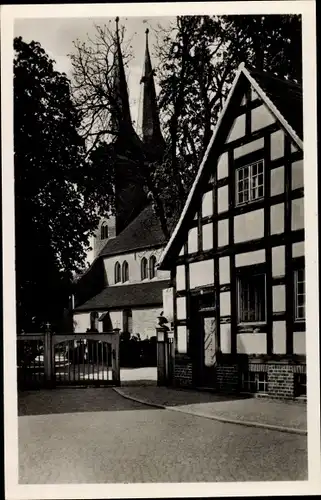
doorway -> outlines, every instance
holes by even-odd
[[[215,386],[215,375],[216,353],[218,347],[217,332],[217,323],[216,310],[214,306],[205,306],[201,303],[204,301],[195,297],[194,304],[194,310],[193,315],[194,319],[192,329],[193,327],[194,361],[194,370],[195,376],[194,383],[200,387],[208,387],[210,388]]]

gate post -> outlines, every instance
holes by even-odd
[[[157,344],[157,385],[159,386],[166,385],[167,374],[166,363],[166,342],[165,337],[166,333],[166,329],[160,327],[156,328]]]
[[[174,332],[175,331],[172,330],[168,331],[166,336],[168,353],[168,376],[167,381],[168,385],[173,385],[174,383],[174,373],[175,351]]]
[[[112,378],[114,383],[119,386],[120,384],[120,370],[119,353],[119,349],[120,329],[116,327],[113,331],[112,352]]]
[[[46,386],[50,386],[52,385],[53,377],[52,378],[53,372],[53,365],[52,342],[52,333],[50,329],[50,325],[51,324],[47,323],[45,332],[44,337],[44,370],[45,384]]]

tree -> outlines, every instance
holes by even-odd
[[[157,48],[159,83],[161,88],[160,105],[164,119],[163,125],[170,139],[172,146],[172,164],[177,164],[182,177],[182,183],[187,193],[194,178],[199,164],[208,144],[218,117],[235,75],[236,70],[240,62],[272,73],[277,72],[279,76],[301,81],[302,70],[301,65],[301,16],[289,15],[284,16],[270,15],[263,16],[178,16],[175,23],[165,30],[161,26],[157,29],[158,41]]]
[[[160,219],[165,237],[169,236],[172,223],[181,211],[201,160],[206,150],[219,114],[232,83],[238,65],[242,62],[270,72],[277,72],[282,77],[288,77],[300,80],[301,70],[301,20],[299,16],[178,16],[173,24],[164,30],[161,25],[157,31],[158,41],[156,49],[157,72],[160,88],[159,104],[163,129],[167,144],[167,148],[162,158],[150,162],[137,147],[137,155],[132,155],[128,163],[134,165],[134,170],[143,180],[154,201],[155,210]],[[73,92],[75,104],[85,117],[81,132],[86,141],[89,156],[98,146],[98,156],[109,158],[105,151],[112,151],[109,146],[119,135],[119,128],[115,127],[120,113],[119,104],[113,85],[116,38],[114,31],[108,26],[96,26],[96,37],[84,43],[75,42],[75,53],[71,55],[74,74]],[[131,58],[130,41],[126,41],[123,53],[126,66]],[[120,31],[121,42],[125,42],[126,34],[123,26]],[[111,170],[111,162],[103,160],[100,165],[108,164]],[[115,160],[118,153],[114,151],[111,155]],[[101,148],[102,140],[106,144]]]
[[[65,75],[54,70],[54,63],[37,42],[25,43],[21,37],[14,40],[14,153],[15,187],[16,276],[17,319],[18,328],[27,331],[33,328],[40,328],[47,320],[57,327],[63,316],[63,311],[68,305],[68,297],[71,290],[72,273],[83,266],[88,238],[98,223],[98,217],[92,183],[91,161],[86,161],[86,150],[84,142],[78,132],[81,122],[81,115],[72,103],[69,82]]]

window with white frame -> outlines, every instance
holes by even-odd
[[[304,266],[300,268],[295,270],[294,280],[295,296],[295,320],[305,320],[305,271]]]
[[[236,170],[236,203],[240,204],[253,201],[262,198],[264,195],[264,164],[263,160],[259,161],[246,166],[241,167]]]
[[[268,393],[268,378],[266,372],[255,372],[249,371],[242,373],[242,390],[253,393],[261,392],[262,393]]]
[[[249,323],[264,322],[266,319],[266,278],[264,273],[258,273],[252,274],[250,270],[247,269],[247,271],[239,275],[238,280],[238,323]]]

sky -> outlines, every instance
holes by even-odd
[[[65,72],[71,78],[71,63],[68,55],[74,51],[73,42],[77,39],[85,43],[89,36],[93,38],[96,32],[94,25],[110,24],[115,27],[115,18],[104,17],[94,18],[68,18],[52,18],[16,19],[14,25],[14,36],[21,36],[25,42],[38,41],[50,57],[56,61],[56,69],[61,72]],[[145,29],[149,27],[149,44],[153,66],[157,71],[157,61],[154,56],[153,47],[157,41],[155,31],[159,24],[167,28],[176,17],[146,17],[120,17],[120,24],[126,27],[125,43],[130,38],[134,57],[129,65],[127,74],[132,117],[135,122],[141,121],[141,108],[142,104],[140,100],[141,90],[140,80],[142,75],[145,50]]]

